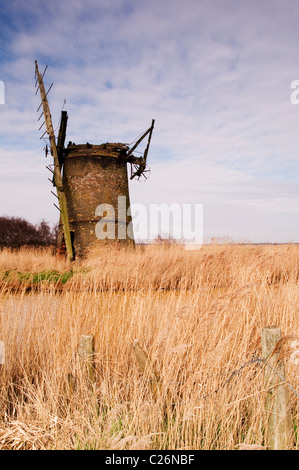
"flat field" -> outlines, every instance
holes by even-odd
[[[0,367],[0,449],[185,449],[267,449],[265,402],[267,392],[263,379],[263,364],[254,359],[261,357],[261,328],[274,325],[282,328],[281,358],[285,363],[289,405],[294,433],[289,448],[298,449],[298,430],[299,356],[293,348],[299,341],[299,247],[295,245],[204,245],[199,251],[185,251],[181,245],[161,245],[127,248],[116,247],[100,249],[85,260],[70,263],[53,255],[50,250],[23,249],[15,252],[4,250],[0,252],[0,337],[5,347],[5,364]],[[78,355],[78,345],[82,335],[93,335],[95,347],[93,380],[84,373]],[[156,372],[157,385],[141,372],[133,346],[136,339]]]

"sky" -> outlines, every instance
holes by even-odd
[[[147,181],[130,181],[131,204],[201,204],[203,208],[203,233],[205,241],[215,237],[259,243],[299,242],[299,105],[292,95],[291,83],[299,79],[299,0],[71,0],[67,2],[36,0],[0,0],[0,81],[4,86],[4,100],[0,101],[0,215],[23,217],[36,224],[43,220],[53,224],[59,219],[46,165],[52,162],[44,156],[45,141],[40,139],[41,135],[38,108],[41,98],[35,94],[34,61],[37,60],[41,71],[48,65],[44,79],[46,87],[54,83],[48,97],[54,126],[57,136],[61,109],[67,110],[69,116],[66,142],[101,144],[107,142],[131,143],[156,120],[148,158],[150,172]]]

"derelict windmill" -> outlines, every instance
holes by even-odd
[[[153,119],[150,127],[142,134],[131,148],[126,144],[118,143],[106,143],[99,145],[94,145],[89,143],[77,145],[71,142],[65,147],[66,130],[68,117],[66,111],[61,111],[61,120],[57,141],[55,135],[47,96],[52,86],[52,84],[46,93],[43,81],[47,66],[42,75],[39,71],[37,61],[35,61],[36,93],[40,91],[41,103],[37,111],[44,108],[38,120],[44,117],[44,121],[40,129],[46,124],[46,130],[41,138],[48,134],[51,154],[53,158],[53,164],[47,167],[53,174],[52,182],[56,189],[60,212],[59,241],[60,247],[64,245],[69,259],[74,261],[75,255],[84,256],[91,247],[103,240],[96,233],[96,227],[102,214],[97,213],[97,208],[102,205],[108,205],[114,208],[117,216],[108,223],[105,217],[107,233],[122,233],[121,240],[132,244],[133,236],[127,229],[132,226],[129,209],[130,205],[128,181],[127,163],[131,163],[131,179],[145,176],[147,169],[147,158],[155,120]],[[141,158],[132,154],[144,138],[148,137],[146,148]],[[118,211],[118,202],[120,197],[125,203],[125,209],[120,217]],[[103,241],[111,240],[114,238],[109,236]],[[46,145],[46,157],[48,152]]]

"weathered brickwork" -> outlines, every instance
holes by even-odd
[[[109,204],[113,206],[115,211],[115,234],[118,235],[118,196],[126,196],[127,209],[130,205],[126,155],[127,147],[123,144],[109,144],[98,145],[78,145],[70,144],[66,149],[63,168],[63,183],[67,201],[69,221],[73,239],[73,245],[76,256],[83,256],[87,254],[90,248],[100,243],[115,243],[115,240],[99,240],[96,235],[95,228],[100,217],[95,215],[97,207],[101,204]],[[135,242],[128,235],[120,242],[131,244]],[[127,216],[124,223],[128,225],[131,221],[131,217]],[[62,227],[60,227],[60,243],[62,240]]]

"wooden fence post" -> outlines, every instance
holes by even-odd
[[[81,335],[79,342],[78,351],[79,360],[81,365],[82,371],[89,379],[91,383],[95,383],[95,368],[94,361],[95,345],[94,336],[90,335]]]
[[[289,448],[292,444],[292,425],[290,411],[288,405],[288,392],[286,384],[284,383],[285,377],[285,368],[283,359],[279,358],[281,352],[278,342],[281,338],[281,331],[280,327],[271,326],[262,329],[261,335],[262,353],[262,357],[267,363],[264,368],[264,378],[265,386],[268,390],[265,405],[267,423],[266,436],[268,449],[273,450],[284,450]]]

